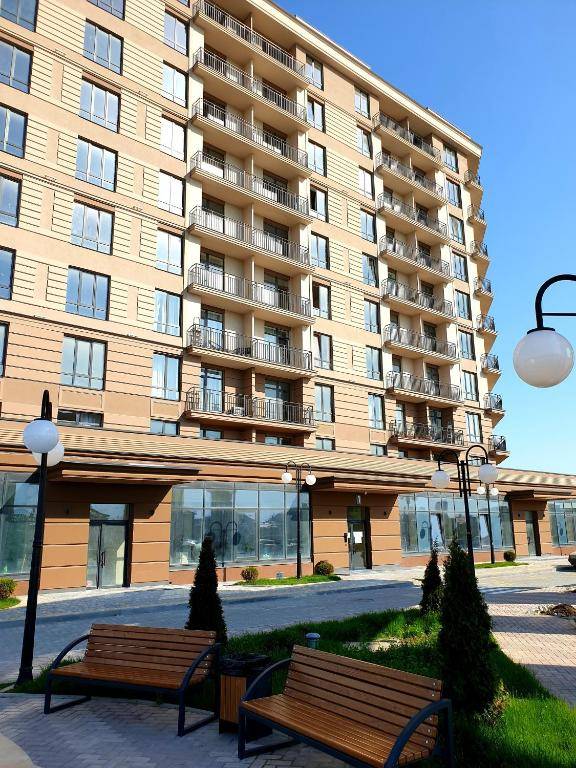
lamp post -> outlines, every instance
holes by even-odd
[[[450,475],[442,468],[441,461],[449,456],[454,457],[457,469],[459,492],[464,502],[466,528],[467,548],[471,567],[474,568],[474,555],[470,516],[469,499],[471,493],[469,457],[472,450],[478,449],[484,454],[485,462],[480,466],[478,471],[479,479],[482,484],[489,484],[494,483],[498,475],[498,469],[488,461],[488,454],[483,445],[473,444],[466,451],[465,458],[461,459],[456,451],[449,449],[442,452],[438,458],[438,468],[433,474],[431,480],[433,487],[440,490],[448,488],[450,481]]]
[[[307,469],[308,473],[305,477],[305,484],[312,487],[316,482],[316,478],[309,463],[305,462],[299,465],[291,459],[287,464],[284,472],[281,477],[282,482],[287,485],[291,483],[293,479],[293,475],[289,470],[290,467],[294,468],[296,474],[297,496],[297,518],[296,535],[297,541],[296,546],[297,550],[296,573],[297,579],[301,578],[302,574],[301,547],[301,501],[302,479],[303,470]]]
[[[219,529],[219,544],[221,551],[221,562],[223,573],[223,580],[225,580],[225,574],[224,570],[225,566],[225,560],[226,548],[228,536],[228,532],[231,527],[233,531],[232,544],[236,547],[240,541],[240,535],[238,531],[238,526],[236,521],[230,520],[224,527],[221,521],[214,521],[210,526],[208,535],[214,540],[214,535],[213,531],[217,526]]]
[[[498,489],[494,486],[490,486],[490,484],[479,485],[475,492],[480,496],[486,496],[488,514],[487,518],[490,547],[491,564],[495,564],[495,554],[493,540],[493,535],[490,505],[490,496],[497,497],[499,493]]]
[[[23,432],[23,440],[25,445],[31,452],[35,461],[39,463],[40,469],[37,508],[32,549],[27,602],[19,674],[17,680],[18,684],[32,680],[32,675],[38,594],[40,582],[45,515],[45,500],[47,473],[47,467],[57,465],[64,457],[64,449],[59,440],[59,433],[52,421],[52,406],[47,389],[43,394],[40,418],[28,423]]]

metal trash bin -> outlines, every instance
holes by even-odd
[[[220,699],[219,732],[236,732],[238,728],[238,715],[240,700],[250,685],[263,670],[270,665],[271,661],[269,657],[257,654],[245,654],[233,656],[226,656],[221,660],[220,671]],[[265,726],[249,721],[246,735],[247,741],[258,739],[270,734],[272,730]],[[262,697],[271,695],[271,679],[269,678],[259,685],[257,696]]]

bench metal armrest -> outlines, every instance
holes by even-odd
[[[262,681],[278,670],[289,666],[292,658],[286,658],[269,666],[260,673],[251,684],[244,695],[241,699],[241,702],[248,701],[256,698],[255,693]]]
[[[450,699],[441,699],[436,702],[432,702],[415,714],[400,733],[384,765],[384,768],[393,768],[398,765],[398,761],[406,744],[414,732],[416,728],[420,725],[432,715],[445,710],[447,715],[447,727],[451,732],[452,724],[452,703]]]
[[[213,666],[217,673],[218,673],[221,644],[219,643],[215,643],[207,648],[206,650],[199,655],[191,665],[185,674],[180,687],[180,691],[185,690],[188,686],[193,675],[199,666],[201,662],[205,660],[210,655],[214,654]]]
[[[59,654],[50,666],[48,671],[50,672],[58,667],[64,658],[72,648],[88,639],[90,636],[90,632],[78,638],[67,645]]]

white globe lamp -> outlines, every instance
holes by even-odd
[[[47,454],[47,466],[50,467],[55,466],[61,462],[64,457],[65,451],[64,447],[59,441],[56,446],[51,450]],[[41,463],[42,454],[40,453],[33,452],[32,456],[37,464],[40,465]]]
[[[497,487],[492,487],[490,490],[490,494],[492,497],[496,497],[499,495],[499,491]]]
[[[431,483],[433,487],[440,490],[445,489],[450,485],[450,476],[446,471],[441,469],[437,469],[433,474],[431,478]]]
[[[484,485],[490,485],[496,482],[499,473],[498,468],[494,465],[489,463],[485,463],[480,466],[478,470],[478,475],[480,483]]]
[[[552,387],[564,381],[570,373],[574,364],[574,351],[572,346],[566,338],[550,327],[529,331],[518,343],[513,354],[513,362],[516,372],[521,379],[532,386],[542,388]]]
[[[49,453],[59,443],[59,435],[56,427],[53,422],[45,419],[35,419],[26,426],[23,431],[23,441],[26,447],[33,453]]]
[[[479,495],[483,495],[486,493],[486,489],[483,485],[479,485],[476,490],[476,493]]]
[[[282,474],[281,479],[284,484],[288,484],[292,482],[292,475],[290,472],[286,471]]]
[[[316,484],[316,479],[315,475],[311,472],[306,476],[305,481],[308,486],[312,486]]]

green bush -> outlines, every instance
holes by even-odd
[[[322,576],[331,576],[334,572],[334,566],[329,562],[325,560],[321,560],[316,563],[314,569],[314,574]]]
[[[420,602],[420,607],[423,614],[440,611],[443,588],[442,580],[438,562],[438,548],[434,543],[431,552],[431,556],[426,567],[422,584],[422,598]]]
[[[16,585],[16,580],[9,578],[0,578],[0,600],[5,600],[11,597],[15,591]]]
[[[217,591],[218,585],[216,560],[214,554],[212,537],[207,536],[202,543],[199,560],[189,598],[189,618],[184,628],[192,630],[211,630],[216,632],[217,641],[225,644],[227,640],[227,630],[220,598]]]
[[[258,567],[254,566],[248,566],[241,571],[241,575],[242,579],[246,582],[253,582],[257,580],[259,575]]]
[[[513,550],[506,550],[503,554],[504,560],[507,562],[514,562],[516,559],[516,552]]]

